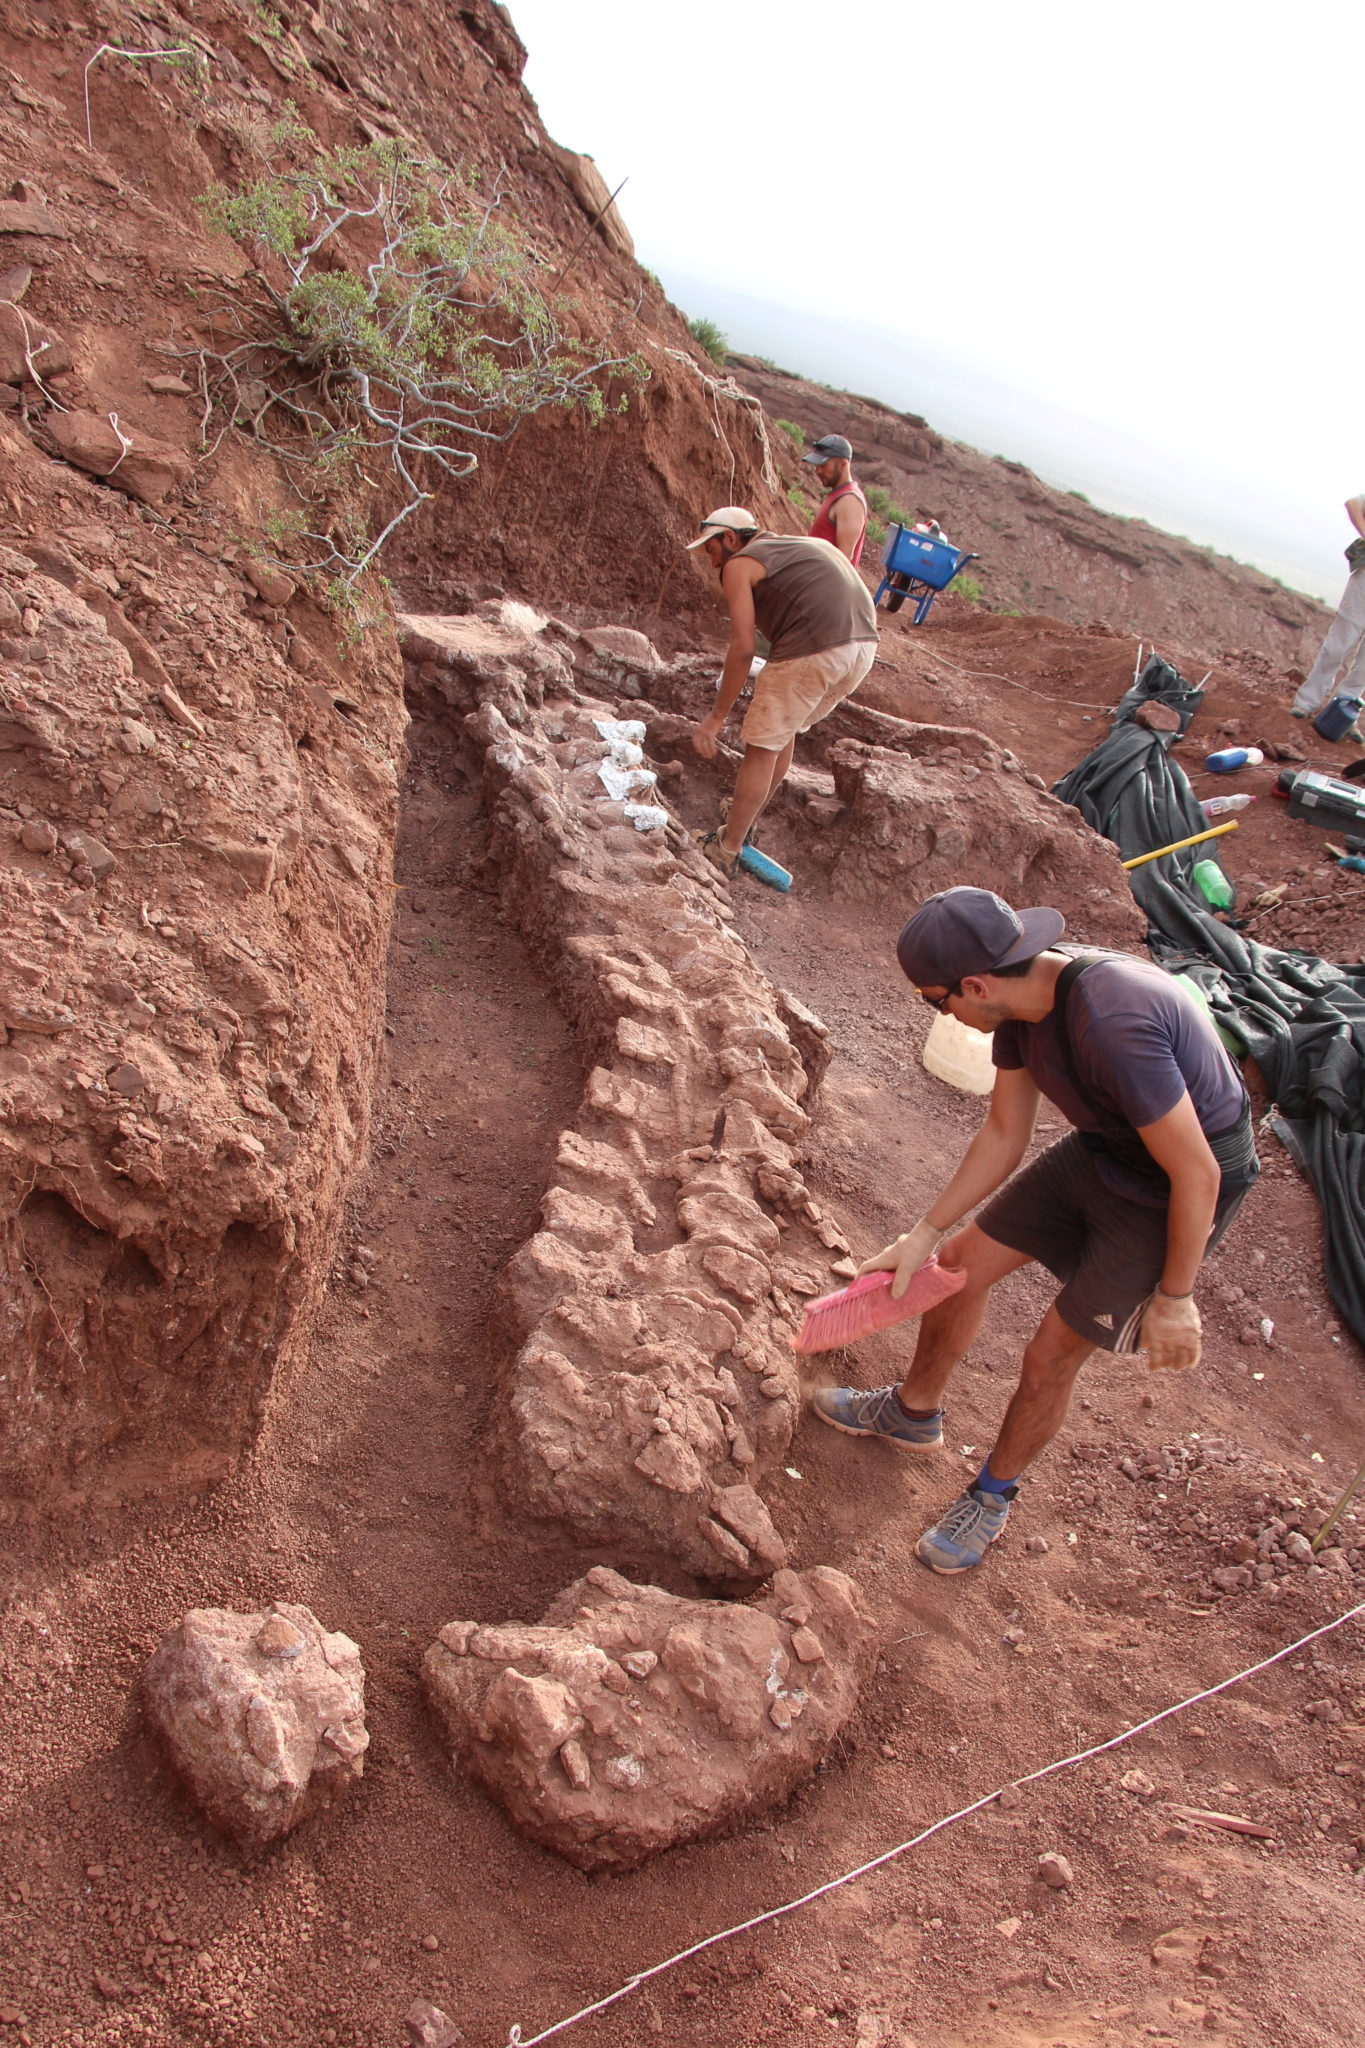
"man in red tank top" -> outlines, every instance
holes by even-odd
[[[810,528],[810,537],[827,540],[839,548],[855,567],[859,564],[866,531],[868,508],[863,492],[851,474],[852,445],[843,436],[829,435],[817,441],[803,460],[814,467],[827,492]]]

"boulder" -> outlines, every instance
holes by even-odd
[[[112,483],[129,495],[144,503],[158,503],[190,477],[191,465],[184,455],[140,432],[133,433],[122,423],[117,431],[110,415],[79,409],[51,414],[46,422],[47,432],[64,461]]]
[[[242,562],[243,572],[258,594],[263,603],[277,609],[286,606],[296,593],[295,582],[281,570],[271,565],[253,560]]]
[[[364,1674],[358,1646],[343,1633],[326,1631],[307,1607],[277,1602],[263,1612],[243,1614],[225,1610],[193,1610],[164,1637],[148,1664],[145,1680],[146,1709],[176,1768],[211,1823],[249,1852],[257,1852],[292,1830],[309,1813],[343,1793],[361,1776],[369,1740],[364,1718]]]
[[[1077,812],[1046,792],[1036,791],[982,735],[941,729],[944,746],[930,746],[924,756],[856,740],[838,740],[828,759],[842,811],[810,845],[812,856],[831,865],[831,885],[836,894],[867,901],[894,900],[906,909],[965,878],[1020,904],[1048,903],[1059,891],[1082,908],[1068,920],[1068,938],[1130,951],[1140,945],[1145,928],[1114,846],[1085,824]],[[926,743],[938,735],[924,728]]]
[[[67,343],[53,330],[29,312],[21,313],[17,305],[0,301],[0,384],[17,385],[54,375],[72,369],[72,358]]]
[[[668,1847],[737,1826],[779,1804],[814,1770],[853,1712],[874,1653],[873,1627],[852,1581],[832,1568],[777,1572],[769,1595],[750,1604],[687,1600],[596,1566],[559,1596],[538,1624],[447,1624],[424,1660],[425,1691],[456,1757],[524,1832],[583,1870],[630,1869]]]
[[[653,674],[663,667],[660,656],[647,636],[633,629],[621,626],[587,629],[582,636],[601,666],[639,674]]]

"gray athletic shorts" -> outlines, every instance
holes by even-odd
[[[1099,1176],[1095,1156],[1074,1132],[1053,1145],[998,1193],[975,1218],[978,1225],[989,1238],[1042,1264],[1064,1284],[1054,1304],[1066,1326],[1099,1348],[1122,1354],[1134,1351],[1142,1315],[1159,1281],[1166,1257],[1167,1208],[1146,1206],[1112,1191]],[[1240,1184],[1220,1194],[1207,1249],[1211,1251],[1222,1238],[1241,1205],[1248,1187]]]

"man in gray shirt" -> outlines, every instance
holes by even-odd
[[[990,1109],[951,1181],[920,1222],[859,1269],[892,1271],[897,1297],[949,1230],[990,1195],[976,1219],[941,1245],[939,1263],[967,1275],[962,1290],[923,1316],[911,1371],[900,1388],[821,1390],[812,1402],[818,1418],[849,1434],[882,1436],[903,1449],[934,1450],[943,1440],[942,1392],[980,1326],[993,1284],[1024,1264],[1038,1260],[1064,1284],[1024,1352],[1021,1376],[994,1445],[974,1483],[918,1541],[918,1556],[940,1574],[971,1569],[1003,1529],[1021,1476],[1061,1427],[1078,1372],[1093,1348],[1147,1352],[1152,1368],[1196,1366],[1201,1354],[1201,1324],[1192,1294],[1202,1259],[1228,1228],[1257,1172],[1246,1090],[1203,1009],[1174,978],[1150,962],[1058,945],[1065,924],[1059,912],[1041,907],[1017,913],[991,891],[959,886],[931,898],[905,925],[898,940],[898,962],[930,1006],[992,1036],[996,1078]],[[1076,1127],[1011,1181],[1030,1143],[1042,1095]]]
[[[770,642],[766,663],[755,681],[752,702],[741,729],[744,753],[724,827],[703,837],[701,850],[728,878],[735,873],[748,832],[788,774],[797,733],[808,730],[855,690],[871,668],[879,637],[871,595],[847,557],[826,540],[764,533],[744,507],[721,507],[702,522],[702,532],[688,549],[703,548],[719,578],[730,617],[730,639],[714,707],[695,727],[692,746],[705,759],[715,758],[719,734],[749,675],[758,631]]]

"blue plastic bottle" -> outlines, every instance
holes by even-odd
[[[740,865],[756,878],[783,892],[790,891],[793,879],[789,871],[755,847],[745,844],[739,856]]]
[[[1312,722],[1313,728],[1323,739],[1335,743],[1344,738],[1358,722],[1362,708],[1362,699],[1352,694],[1341,694],[1330,700],[1319,712]]]
[[[1232,747],[1211,754],[1206,758],[1205,769],[1215,773],[1231,773],[1243,767],[1260,765],[1264,759],[1263,751],[1255,747],[1246,748]]]

